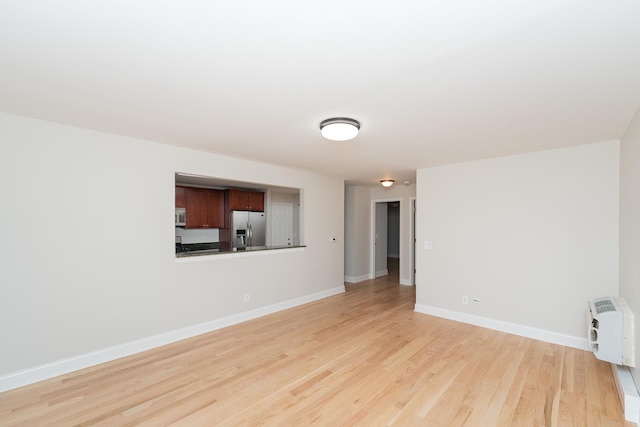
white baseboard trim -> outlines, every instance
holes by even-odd
[[[389,274],[388,271],[388,269],[386,269],[382,270],[376,271],[375,275],[376,279],[378,277],[384,276]]]
[[[412,284],[411,279],[404,278],[400,278],[400,284],[402,285],[409,286],[413,286],[413,282]]]
[[[9,390],[68,373],[131,355],[202,334],[287,309],[325,298],[345,292],[344,285],[316,293],[229,316],[144,338],[138,340],[75,356],[27,369],[0,376],[0,392]]]
[[[415,304],[415,311],[418,312],[478,326],[542,341],[574,348],[590,351],[587,339],[582,337],[574,336],[527,326],[460,312],[453,311],[436,307],[420,304]]]
[[[366,275],[354,276],[349,276],[345,275],[344,277],[344,281],[348,283],[356,283],[367,280],[370,280],[371,278],[370,274],[364,274]]]
[[[640,421],[640,395],[629,368],[625,366],[618,365],[612,363],[611,366],[621,404],[622,405],[626,421],[634,422],[637,425]]]

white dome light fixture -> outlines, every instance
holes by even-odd
[[[331,118],[321,122],[320,125],[321,132],[324,138],[334,141],[344,141],[352,139],[356,137],[360,128],[360,123],[354,119],[346,118]]]
[[[380,182],[383,187],[387,187],[387,188],[392,186],[393,185],[395,181],[390,179],[384,179],[386,180],[381,180]]]

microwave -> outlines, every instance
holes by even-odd
[[[186,226],[186,208],[175,208],[175,226]]]

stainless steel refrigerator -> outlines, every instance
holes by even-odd
[[[232,231],[233,247],[238,249],[265,246],[266,223],[265,218],[265,214],[262,212],[238,211],[232,211]]]

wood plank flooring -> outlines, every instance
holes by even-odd
[[[397,274],[349,286],[346,293],[122,359],[0,394],[0,426],[89,426],[148,426],[380,426],[633,426],[625,422],[609,365],[595,359],[590,353],[471,326],[414,312],[415,288],[398,285]]]

